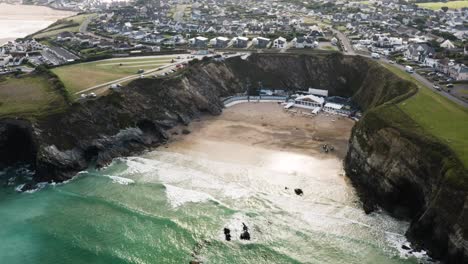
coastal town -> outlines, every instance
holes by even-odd
[[[375,1],[321,1],[303,2],[291,0],[271,1],[213,1],[209,0],[191,1],[187,0],[153,1],[63,1],[31,1],[27,3],[78,12],[76,16],[59,20],[47,28],[23,38],[8,42],[0,47],[0,73],[14,73],[20,71],[29,71],[40,65],[55,67],[62,65],[120,57],[165,55],[170,54],[192,54],[203,55],[239,52],[250,53],[264,52],[271,53],[307,53],[325,51],[340,51],[345,54],[366,56],[400,65],[421,76],[436,90],[468,103],[468,42],[468,7],[456,9],[450,8],[429,9],[411,2],[391,0]]]

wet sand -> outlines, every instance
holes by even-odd
[[[26,36],[44,28],[45,28],[59,19],[75,15],[75,12],[67,11],[57,10],[42,6],[24,5],[17,5],[0,3],[0,45],[12,40]]]

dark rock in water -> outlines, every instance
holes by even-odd
[[[250,233],[248,231],[248,227],[244,224],[246,223],[242,223],[243,227],[243,231],[240,236],[240,239],[243,240],[250,240]]]
[[[404,246],[403,244],[401,248],[406,250],[410,250],[412,249],[408,246],[404,244]]]
[[[240,239],[243,240],[250,240],[250,235],[248,231],[244,231],[240,236]]]
[[[187,129],[183,129],[182,132],[182,134],[186,135],[191,133],[191,131]]]
[[[196,261],[190,261],[189,264],[201,264],[204,262]]]
[[[303,193],[302,189],[301,189],[297,188],[299,189],[294,189],[294,190],[296,194],[297,195],[302,196],[303,194]]]
[[[364,201],[363,204],[363,208],[365,213],[368,214],[369,214],[375,211],[376,210],[375,206],[372,202],[368,201]]]
[[[21,188],[20,188],[15,189],[19,192],[23,192],[35,189],[35,185],[31,183],[26,183],[22,185]]]
[[[231,237],[230,230],[229,228],[224,228],[224,232],[226,241],[231,241]]]

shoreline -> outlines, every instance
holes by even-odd
[[[40,5],[26,5],[22,4],[0,3],[0,47],[10,41],[14,41],[18,39],[26,37],[34,33],[44,29],[59,20],[65,18],[76,15],[78,12],[67,10],[60,10],[52,8],[48,6]]]

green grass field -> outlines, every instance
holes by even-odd
[[[52,69],[52,72],[56,74],[62,81],[69,92],[73,94],[94,86],[117,80],[121,78],[136,74],[139,69],[148,70],[157,68],[169,64],[175,56],[170,56],[166,57],[154,57],[128,58],[104,60],[93,62],[76,64],[64,66]]]
[[[466,167],[468,167],[468,110],[452,102],[444,97],[422,85],[409,74],[393,66],[387,65],[383,65],[387,68],[402,78],[411,81],[417,85],[419,89],[417,94],[398,104],[398,107],[402,110],[423,128],[440,140],[451,147]]]
[[[433,10],[437,10],[441,9],[441,7],[445,6],[451,9],[459,9],[463,8],[468,7],[468,0],[462,0],[458,1],[440,2],[418,3],[416,4],[420,7],[431,9]]]
[[[55,36],[61,33],[66,31],[73,32],[78,32],[81,24],[89,17],[95,16],[95,14],[81,14],[83,15],[78,15],[58,20],[57,22],[46,28],[32,35],[32,37],[37,38],[45,38]]]
[[[52,89],[50,84],[46,78],[41,76],[28,76],[19,78],[12,77],[8,77],[0,81],[0,116],[37,116],[61,109],[65,106],[64,98]]]

